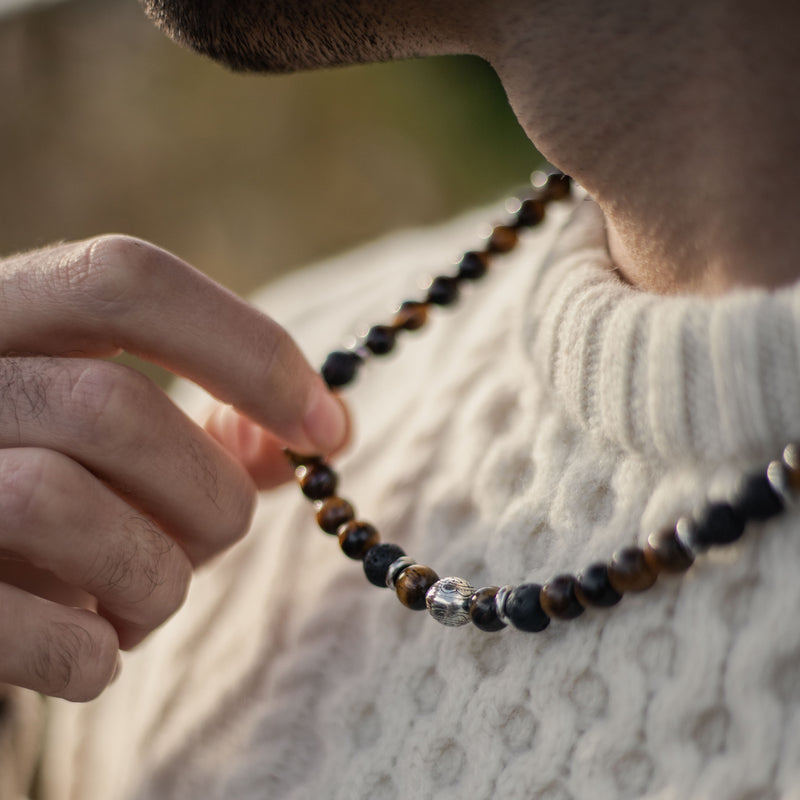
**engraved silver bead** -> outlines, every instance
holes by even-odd
[[[470,600],[475,590],[466,580],[456,577],[447,577],[439,580],[430,587],[426,594],[426,605],[432,617],[443,625],[452,626],[460,626],[469,623],[469,610]]]
[[[396,588],[396,582],[402,572],[409,567],[417,564],[416,560],[407,556],[402,556],[390,564],[387,570],[386,577],[386,586],[394,591]]]
[[[515,587],[513,586],[507,585],[500,588],[496,594],[495,599],[495,605],[497,614],[500,620],[507,626],[513,625],[511,621],[505,612],[506,601]]]

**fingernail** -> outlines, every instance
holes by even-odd
[[[303,426],[306,434],[314,445],[323,453],[328,453],[335,450],[342,445],[347,434],[348,423],[346,414],[340,402],[321,385],[314,390],[303,421]]]
[[[120,674],[122,669],[122,661],[121,654],[117,653],[116,663],[114,672],[109,682],[111,685],[116,681]]]

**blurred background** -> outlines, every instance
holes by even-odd
[[[494,199],[524,181],[540,159],[517,124],[494,73],[479,59],[450,57],[283,76],[238,75],[178,48],[150,25],[134,0],[71,0],[31,3],[26,0],[0,0],[0,164],[0,254],[106,232],[122,232],[149,239],[171,250],[242,295],[276,275],[394,229],[439,221],[469,206]]]

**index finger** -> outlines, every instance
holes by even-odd
[[[123,349],[195,382],[273,432],[293,450],[329,453],[343,443],[348,426],[342,409],[284,329],[264,314],[173,255],[144,241],[122,236],[107,236],[19,255],[0,264],[0,352],[30,352],[60,355],[105,356]]]

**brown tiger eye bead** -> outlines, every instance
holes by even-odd
[[[549,174],[543,191],[547,200],[560,200],[565,199],[571,195],[571,182],[569,177],[559,172]]]
[[[295,470],[301,466],[307,466],[308,464],[321,462],[321,457],[317,455],[306,455],[295,452],[287,448],[286,447],[283,451],[286,456]]]
[[[495,599],[500,587],[491,586],[478,589],[470,599],[469,616],[474,625],[483,631],[492,632],[498,631],[506,627],[505,623],[498,617]]]
[[[323,500],[333,495],[336,490],[338,479],[334,471],[328,465],[321,463],[312,463],[299,467],[296,474],[303,492],[310,500]]]
[[[533,227],[539,224],[544,220],[546,213],[546,204],[542,199],[536,198],[532,198],[524,201],[516,215],[515,225],[518,227]]]
[[[572,619],[583,613],[584,607],[579,601],[575,592],[577,581],[573,575],[563,574],[555,577],[545,583],[540,592],[540,603],[544,612],[550,617],[567,620]]]
[[[407,301],[402,303],[399,309],[396,313],[392,325],[397,329],[401,329],[411,331],[416,330],[424,326],[427,320],[428,312],[428,306],[424,303],[413,301]]]
[[[642,591],[652,586],[655,582],[657,574],[647,563],[643,550],[637,547],[629,547],[616,551],[608,565],[608,573],[609,581],[615,590],[621,593]]]
[[[694,557],[681,543],[677,537],[674,528],[666,528],[649,535],[644,551],[644,558],[653,573],[663,572],[682,572],[689,568],[693,562]]]
[[[487,251],[494,253],[504,253],[510,251],[516,246],[518,238],[517,231],[511,226],[501,225],[494,228],[488,242]]]
[[[426,606],[426,594],[429,588],[440,579],[437,573],[429,567],[422,565],[412,565],[403,571],[397,579],[395,586],[396,593],[401,603],[413,610],[424,610]]]
[[[370,523],[353,520],[342,525],[338,532],[338,537],[341,549],[348,557],[357,560],[362,560],[369,549],[378,544],[380,539],[378,532]]]
[[[796,468],[793,466],[786,466],[786,477],[787,483],[794,492],[800,492],[800,469]]]
[[[786,483],[795,494],[800,493],[800,444],[796,443],[790,443],[784,448],[782,462],[785,468]]]
[[[320,528],[327,533],[333,535],[338,533],[338,529],[344,524],[354,519],[355,515],[354,509],[350,503],[342,498],[333,496],[325,499],[316,516],[317,522]]]

